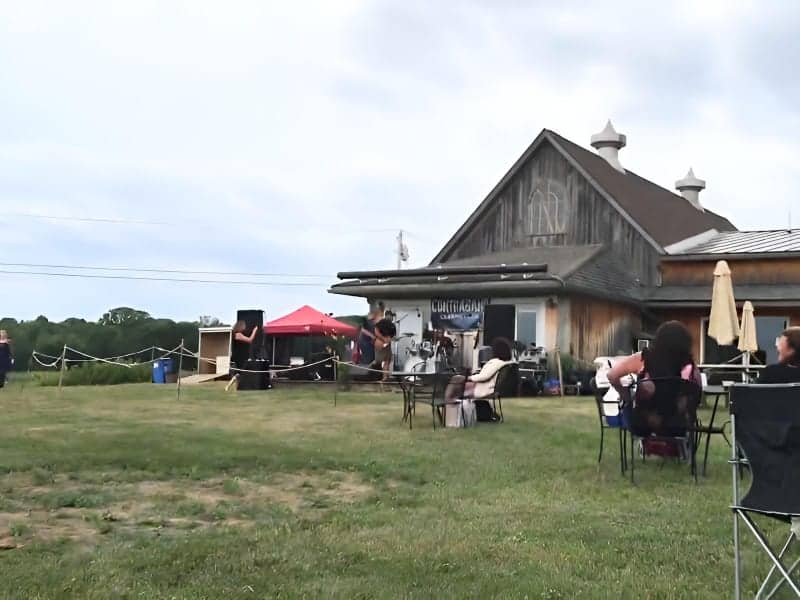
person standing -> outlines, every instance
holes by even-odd
[[[226,392],[232,385],[236,384],[238,390],[238,383],[240,374],[239,370],[244,368],[251,354],[251,346],[257,334],[258,327],[254,326],[249,336],[244,333],[246,329],[246,324],[244,320],[239,320],[234,326],[232,332],[231,363],[230,367],[231,379],[230,383],[226,387]]]
[[[13,359],[10,344],[6,330],[0,330],[0,388],[4,387],[6,380],[6,375],[8,371],[10,371],[13,364]]]

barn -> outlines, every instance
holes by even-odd
[[[800,319],[800,231],[740,232],[728,219],[703,207],[699,197],[706,184],[691,171],[676,183],[676,194],[624,168],[619,152],[628,142],[610,123],[590,139],[592,151],[545,128],[425,268],[376,271],[343,271],[329,292],[365,298],[371,304],[381,303],[395,315],[401,338],[421,340],[429,328],[448,329],[462,339],[462,348],[476,348],[498,334],[551,351],[557,348],[581,360],[633,350],[664,320],[679,318],[691,327],[697,339],[696,353],[703,360],[723,351],[706,342],[704,318],[708,315],[714,262],[722,258],[730,261],[739,300],[753,300],[767,338],[777,327]],[[466,367],[475,360],[474,354],[463,358]]]

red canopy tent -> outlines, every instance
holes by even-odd
[[[264,333],[268,335],[310,335],[355,337],[358,333],[358,328],[335,319],[306,305],[289,314],[269,322],[264,327]]]

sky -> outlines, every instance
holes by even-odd
[[[800,224],[800,81],[794,72],[800,61],[800,3],[715,1],[695,2],[355,2],[176,1],[0,2],[0,316],[98,319],[110,307],[131,306],[161,317],[190,320],[204,314],[231,321],[237,308],[263,308],[270,320],[306,303],[336,315],[365,312],[365,301],[327,294],[338,270],[395,267],[396,231],[404,229],[412,266],[425,266],[544,127],[586,146],[609,118],[629,142],[619,155],[623,166],[669,189],[691,168],[708,183],[700,201],[744,229],[787,227],[792,206]],[[238,284],[35,276],[26,271],[245,281]],[[247,273],[239,276],[62,269],[60,265]]]

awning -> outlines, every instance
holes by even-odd
[[[289,314],[269,322],[264,327],[264,333],[268,335],[312,335],[356,337],[358,328],[335,319],[306,305]]]

